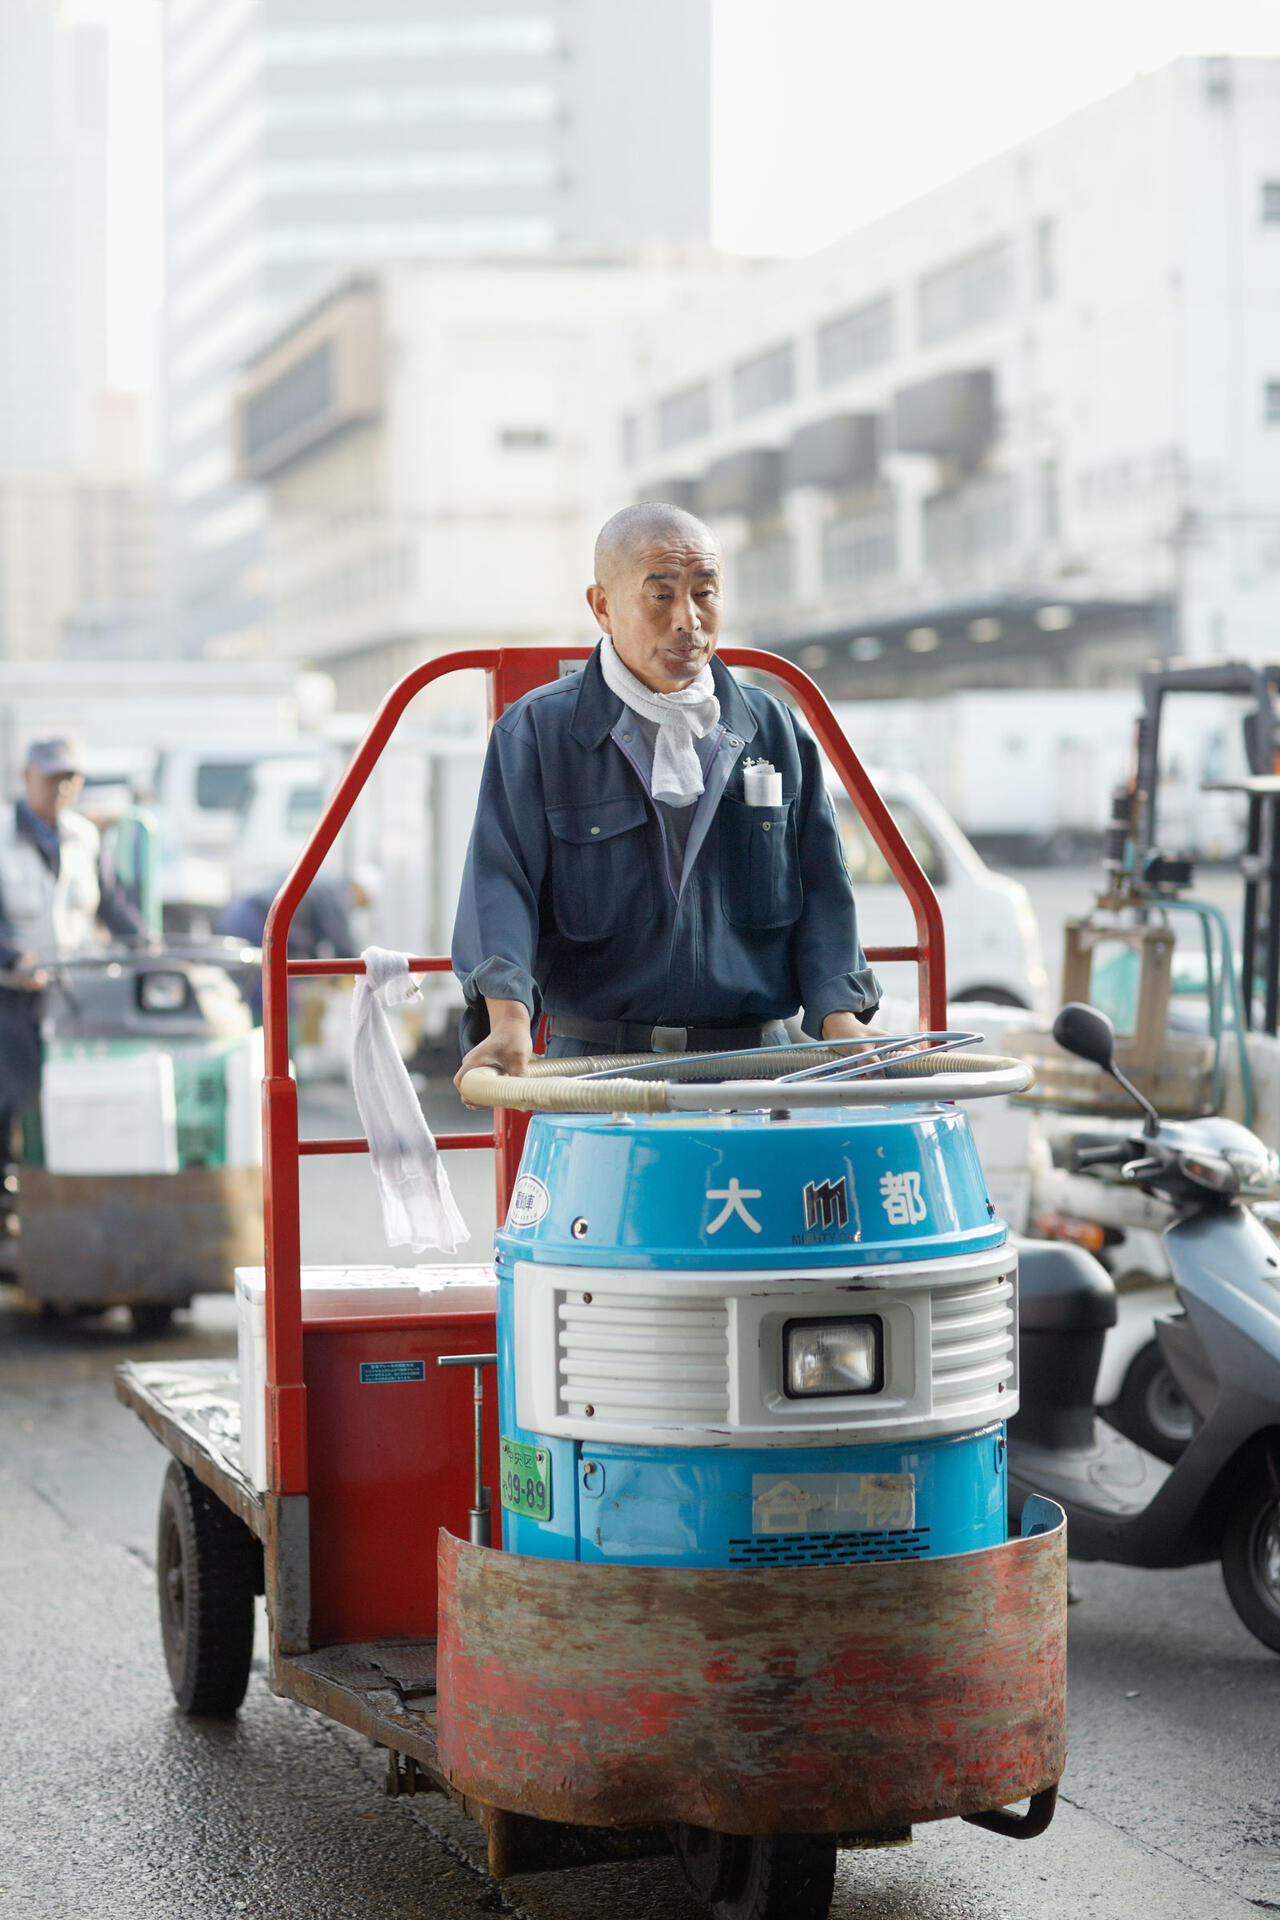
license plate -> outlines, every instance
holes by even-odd
[[[547,1449],[518,1442],[504,1436],[500,1440],[500,1494],[502,1507],[510,1512],[539,1521],[549,1521],[552,1513],[550,1454]]]

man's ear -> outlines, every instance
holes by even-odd
[[[610,630],[607,594],[606,589],[597,582],[586,588],[587,601],[601,631],[607,634]]]

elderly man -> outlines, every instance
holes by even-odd
[[[73,810],[83,784],[82,759],[75,745],[64,736],[33,741],[28,750],[24,773],[24,796],[0,814],[0,1041],[0,1162],[7,1158],[12,1121],[36,1102],[41,1078],[40,1020],[49,963],[90,943],[99,918],[115,934],[134,941],[147,937],[143,920],[118,886],[100,884],[98,829]]]
[[[807,1033],[829,1039],[861,1036],[881,994],[859,946],[854,902],[815,741],[779,700],[736,681],[715,655],[721,615],[721,555],[716,537],[695,517],[673,506],[647,502],[614,514],[600,533],[588,601],[604,636],[582,673],[536,690],[509,708],[492,730],[460,896],[452,958],[465,995],[462,1072],[483,1064],[517,1075],[527,1069],[538,1019],[547,1013],[550,1055],[742,1048],[782,1042],[783,1021],[803,1006]],[[768,794],[778,783],[751,771],[763,761],[780,777],[781,801]]]

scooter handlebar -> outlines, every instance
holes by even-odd
[[[1112,1164],[1119,1165],[1132,1159],[1132,1148],[1127,1142],[1117,1141],[1106,1145],[1076,1149],[1072,1157],[1072,1170],[1081,1170],[1096,1166]]]

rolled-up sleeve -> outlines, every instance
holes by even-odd
[[[547,867],[547,824],[537,752],[532,742],[498,723],[491,734],[481,781],[476,817],[464,867],[451,952],[453,968],[461,984],[466,1004],[459,1032],[464,1053],[490,1032],[486,999],[518,999],[527,1006],[535,1026],[541,1014],[541,996],[534,974],[539,937],[539,902]]]
[[[872,1019],[883,993],[878,979],[864,958],[858,935],[856,907],[834,810],[826,790],[822,760],[816,743],[805,727],[795,726],[801,765],[801,809],[798,836],[804,904],[794,937],[793,957],[804,1011],[804,1030],[819,1039],[824,1019],[833,1012],[851,1011],[864,1021]]]

